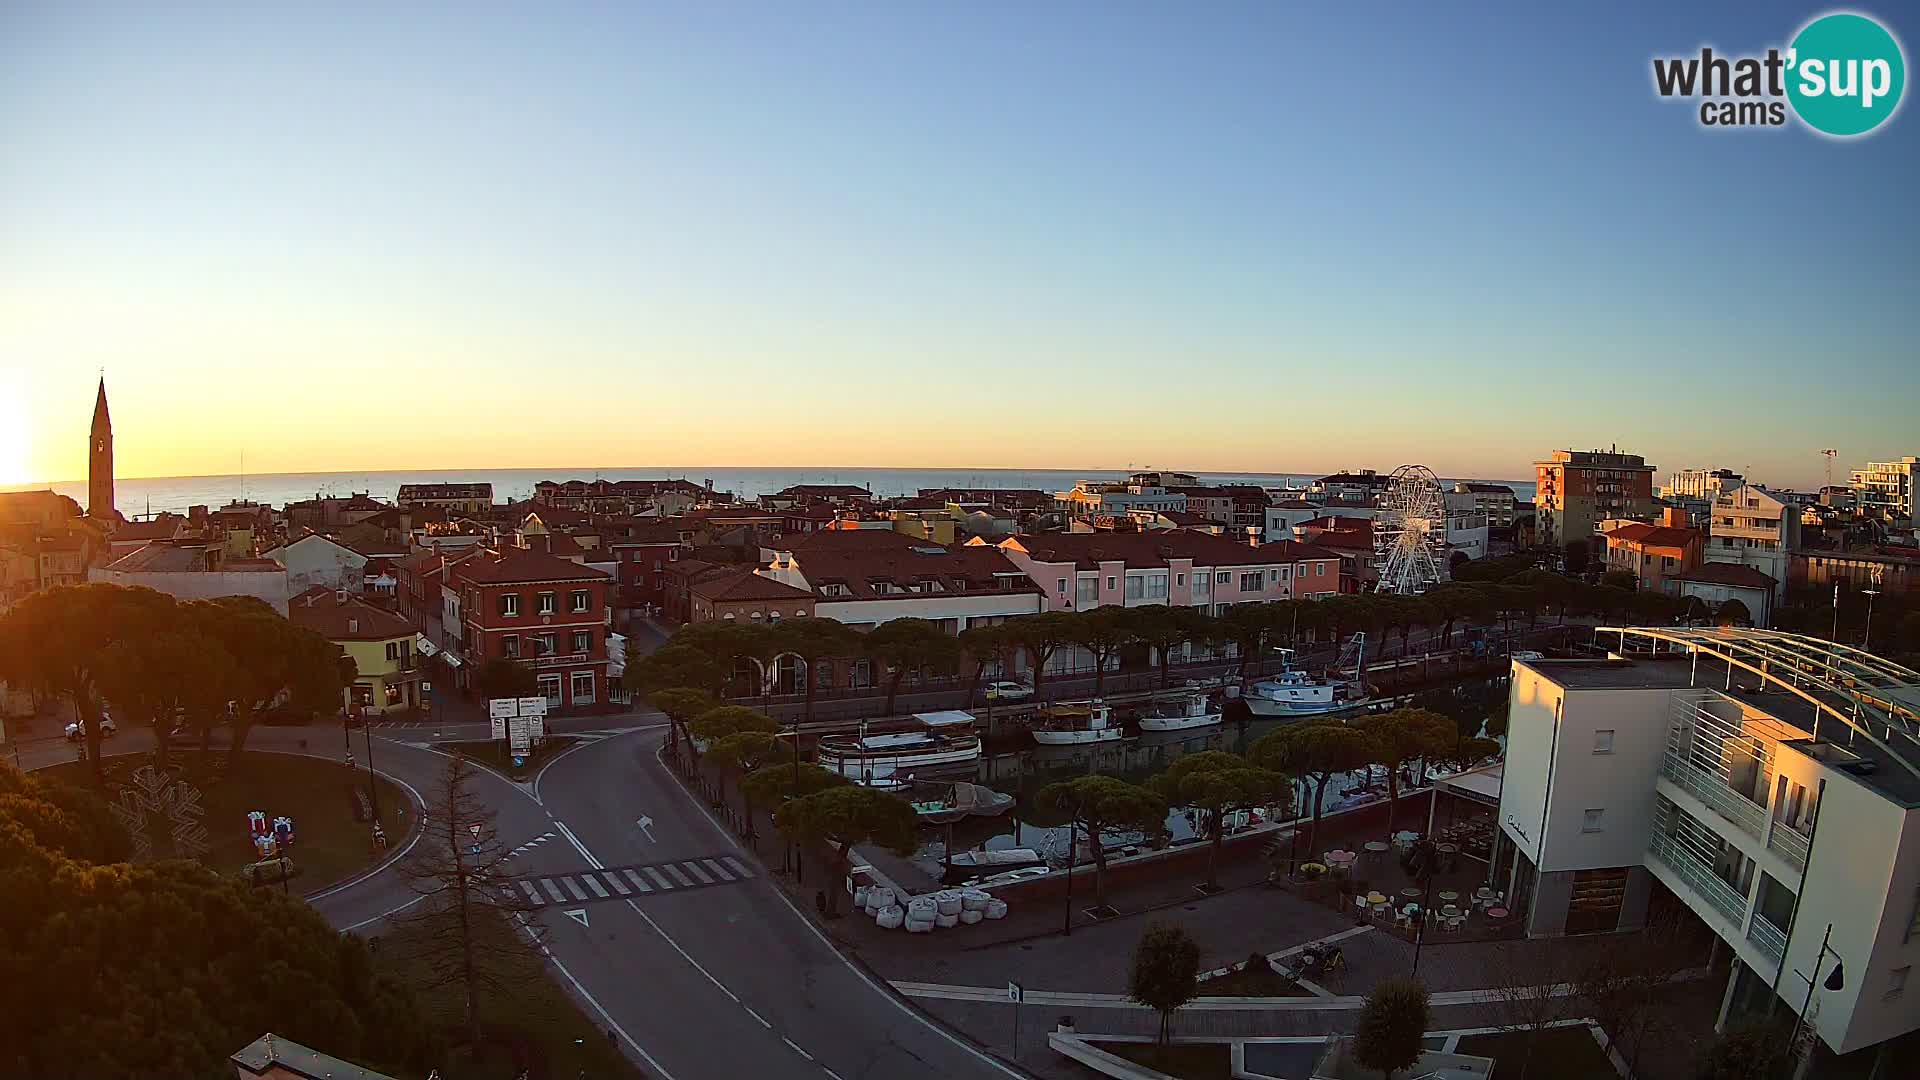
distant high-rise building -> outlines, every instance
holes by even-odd
[[[1723,492],[1737,489],[1744,481],[1743,475],[1727,469],[1685,469],[1673,473],[1669,482],[1661,488],[1660,495],[1664,498],[1671,499],[1679,497],[1712,500]]]
[[[1851,472],[1851,480],[1861,512],[1888,517],[1914,517],[1916,471],[1920,469],[1920,457],[1907,456],[1896,461],[1869,462],[1865,468]]]
[[[1583,451],[1556,450],[1550,459],[1536,462],[1536,522],[1541,543],[1556,546],[1578,539],[1591,538],[1600,521],[1623,519],[1648,521],[1653,513],[1652,476],[1656,469],[1641,456],[1601,450]]]
[[[118,520],[114,502],[113,435],[103,375],[99,382],[91,426],[89,460],[89,489],[88,516],[105,520]]]

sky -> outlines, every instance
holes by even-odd
[[[95,378],[106,370],[122,476],[368,469],[733,465],[1097,468],[1145,461],[1198,471],[1318,471],[1424,462],[1444,475],[1525,477],[1552,448],[1621,446],[1663,469],[1728,466],[1775,484],[1817,485],[1828,446],[1845,467],[1920,451],[1918,116],[1908,107],[1868,139],[1829,141],[1798,127],[1713,133],[1652,90],[1651,57],[1779,46],[1822,7],[1792,5],[1383,5],[1368,17],[1295,5],[1094,3],[193,5],[11,3],[0,10],[0,484],[82,477]],[[1920,16],[1871,6],[1908,42],[1920,41]]]

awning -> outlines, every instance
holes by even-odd
[[[1503,775],[1503,762],[1454,775],[1439,781],[1439,787],[1450,793],[1473,801],[1495,806],[1499,804]]]

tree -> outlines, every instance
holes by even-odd
[[[1608,570],[1602,573],[1600,584],[1605,587],[1634,591],[1639,588],[1639,579],[1633,572],[1622,570]]]
[[[1378,751],[1379,763],[1385,765],[1388,773],[1389,803],[1388,834],[1394,831],[1399,793],[1399,773],[1403,765],[1415,759],[1427,760],[1444,753],[1458,741],[1455,723],[1444,715],[1425,709],[1404,708],[1360,718],[1354,725],[1372,739]]]
[[[1570,575],[1581,575],[1587,572],[1591,553],[1589,541],[1584,538],[1576,538],[1565,543],[1564,548],[1564,567]]]
[[[1159,1012],[1158,1045],[1165,1047],[1169,1040],[1172,1015],[1198,994],[1198,967],[1200,951],[1196,942],[1177,924],[1157,920],[1146,929],[1133,951],[1129,988],[1130,999]]]
[[[1249,757],[1271,769],[1308,780],[1313,784],[1313,819],[1307,850],[1315,851],[1325,788],[1333,776],[1363,768],[1379,760],[1381,750],[1364,730],[1339,723],[1339,720],[1291,724],[1262,737],[1250,747]]]
[[[129,846],[97,795],[55,785],[0,764],[0,905],[7,913],[6,945],[0,956],[0,1070],[9,1076],[231,1076],[229,1055],[267,1029],[393,1075],[422,1076],[442,1058],[434,1036],[410,991],[376,969],[363,939],[341,934],[304,903],[182,860],[135,865],[106,861]]]
[[[689,645],[670,643],[650,654],[638,655],[634,644],[630,642],[627,666],[622,675],[623,684],[630,692],[648,694],[675,688],[686,688],[703,692],[710,696],[717,695],[725,686],[728,674],[710,655]]]
[[[741,730],[725,736],[710,744],[706,757],[709,762],[724,770],[739,771],[743,777],[775,759],[780,749],[778,740],[774,734],[759,730]],[[750,830],[753,819],[753,800],[743,787],[743,813]],[[724,778],[721,791],[724,798]]]
[[[1109,661],[1134,640],[1132,622],[1126,608],[1117,606],[1104,606],[1074,615],[1071,626],[1070,643],[1088,652],[1094,662],[1095,696],[1103,694],[1105,677]]]
[[[959,643],[936,624],[920,618],[900,618],[887,621],[866,634],[862,642],[867,657],[878,663],[887,675],[884,714],[892,716],[901,683],[909,673],[930,670],[948,674],[958,666],[960,652]]]
[[[1780,1030],[1763,1022],[1731,1029],[1714,1041],[1701,1056],[1693,1071],[1694,1080],[1774,1080],[1784,1073],[1790,1057],[1788,1041]]]
[[[1218,624],[1220,634],[1235,645],[1238,656],[1238,676],[1244,678],[1255,659],[1264,651],[1267,639],[1276,627],[1275,614],[1271,605],[1255,604],[1240,604],[1229,608]],[[1320,603],[1337,604],[1346,598],[1337,597]],[[1322,613],[1331,616],[1338,615],[1338,609],[1331,609]],[[1333,627],[1337,638],[1339,629],[1336,622]]]
[[[1207,888],[1218,889],[1217,864],[1226,829],[1226,819],[1232,814],[1278,803],[1284,813],[1292,792],[1285,776],[1220,750],[1180,756],[1166,771],[1150,780],[1151,787],[1171,804],[1189,807],[1202,812],[1202,833],[1210,839]]]
[[[1656,1046],[1667,1042],[1667,1033],[1658,1029],[1668,1021],[1659,1001],[1665,989],[1674,983],[1689,951],[1678,920],[1670,917],[1652,922],[1638,933],[1620,935],[1605,949],[1592,951],[1578,971],[1573,984],[1576,994],[1590,1005],[1592,1016],[1608,1034],[1615,1050],[1627,1061],[1629,1074],[1637,1073],[1640,1051],[1651,1042]]]
[[[497,657],[482,662],[474,671],[471,682],[474,691],[484,699],[531,697],[539,692],[537,677],[532,669],[520,661]]]
[[[1076,616],[1063,612],[1043,612],[1013,619],[1001,625],[1009,643],[1023,648],[1033,662],[1033,684],[1036,695],[1041,691],[1047,663],[1060,648],[1072,643]]]
[[[484,920],[490,912],[521,917],[534,909],[516,886],[506,865],[513,856],[494,828],[494,810],[472,789],[477,770],[457,751],[448,760],[440,786],[421,820],[422,835],[409,857],[398,864],[398,871],[422,900],[416,909],[396,921],[419,931],[421,958],[431,975],[425,989],[455,986],[463,997],[466,1034],[471,1046],[479,1046],[482,996],[511,996],[523,971],[501,964],[495,950],[487,949]],[[538,922],[520,919],[528,933],[538,935]]]
[[[1712,611],[1709,605],[1698,595],[1689,595],[1686,600],[1683,613],[1685,620],[1690,624],[1700,624],[1709,621],[1712,617]]]
[[[188,628],[174,627],[115,642],[102,651],[98,686],[105,700],[112,702],[123,719],[146,724],[154,731],[157,756],[163,764],[169,757],[175,722],[184,720],[202,733],[203,744],[224,712],[227,691],[239,676],[231,656],[217,643]]]
[[[675,744],[687,737],[687,728],[693,719],[718,707],[719,703],[715,697],[705,689],[700,689],[687,686],[677,686],[653,691],[648,698],[649,703],[668,717]]]
[[[257,713],[280,703],[308,713],[339,709],[347,683],[340,660],[342,649],[317,632],[291,623],[263,602],[251,597],[231,596],[193,604],[193,614],[201,632],[220,643],[235,662],[231,749],[242,751]]]
[[[973,665],[967,688],[967,700],[972,702],[975,690],[988,665],[996,661],[1010,642],[1004,623],[971,627],[961,631],[956,640],[968,661]]]
[[[779,725],[760,711],[745,706],[721,705],[702,713],[689,724],[689,733],[694,739],[707,744],[710,750],[713,743],[739,733],[754,732],[771,735],[780,731]]]
[[[916,849],[918,818],[911,804],[880,791],[852,784],[832,787],[781,804],[775,814],[775,823],[782,833],[799,841],[826,845],[836,882],[848,873],[853,846],[873,843],[906,857]],[[826,889],[828,915],[837,913],[838,886]]]
[[[1748,608],[1741,600],[1730,598],[1720,605],[1715,614],[1717,624],[1724,627],[1751,625],[1752,619]]]
[[[1354,1038],[1354,1055],[1360,1065],[1382,1072],[1386,1080],[1392,1080],[1396,1073],[1413,1067],[1422,1056],[1424,1035],[1429,1019],[1429,993],[1422,983],[1406,978],[1391,978],[1379,983],[1368,996]]]
[[[1161,675],[1160,686],[1170,686],[1172,653],[1175,648],[1186,643],[1211,641],[1218,631],[1218,622],[1199,608],[1150,605],[1126,610],[1134,639],[1151,647],[1156,653]]]
[[[136,638],[172,617],[173,599],[148,589],[133,589],[101,584],[55,587],[26,597],[0,618],[0,678],[45,696],[62,698],[71,703],[82,731],[85,751],[96,788],[105,788],[100,751],[100,678],[103,652],[118,639]]]
[[[777,805],[790,798],[799,798],[832,788],[850,785],[852,781],[843,775],[810,762],[789,763],[767,762],[748,774],[739,784],[744,796],[759,805]]]
[[[817,665],[826,658],[849,655],[860,652],[858,634],[836,620],[814,617],[784,619],[778,626],[769,630],[771,648],[775,657],[782,652],[789,652],[803,658],[806,668],[804,718],[809,722],[812,718],[817,680],[814,675]]]
[[[1522,1044],[1517,1080],[1526,1080],[1540,1032],[1563,1020],[1582,1014],[1572,996],[1578,974],[1577,961],[1570,950],[1547,950],[1528,954],[1508,945],[1491,952],[1488,969],[1497,1021],[1502,1030],[1517,1034]]]
[[[1110,776],[1091,774],[1047,785],[1038,792],[1036,802],[1039,808],[1064,815],[1071,831],[1070,837],[1082,832],[1088,837],[1094,868],[1095,904],[1104,908],[1104,875],[1107,859],[1101,835],[1110,830],[1138,831],[1154,838],[1164,829],[1167,812],[1166,800],[1150,789]]]

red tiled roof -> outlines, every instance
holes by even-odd
[[[1707,563],[1693,569],[1667,575],[1670,579],[1766,590],[1771,591],[1777,583],[1773,577],[1753,567],[1727,563]]]
[[[608,575],[567,559],[519,548],[507,548],[499,551],[485,551],[463,561],[450,572],[453,578],[483,585],[557,581],[606,581]]]
[[[1702,534],[1697,530],[1637,523],[1631,523],[1614,528],[1603,535],[1610,541],[1637,545],[1644,548],[1663,547],[1682,549],[1702,539]]]
[[[781,541],[790,545],[778,549],[794,552],[905,549],[926,545],[926,541],[889,529],[827,529],[807,533],[785,534]]]
[[[1184,530],[1166,530],[1153,532],[1049,533],[1010,538],[1039,562],[1069,562],[1082,569],[1097,569],[1102,561],[1121,561],[1132,568],[1163,567],[1169,558],[1190,559],[1198,566],[1263,565],[1314,557],[1337,557],[1331,555],[1297,556],[1293,550],[1308,548],[1287,540],[1257,547],[1219,535]]]
[[[321,586],[317,586],[292,598],[289,603],[288,619],[295,624],[314,631],[333,641],[353,640],[358,641],[381,640],[407,636],[415,633],[416,629],[408,620],[394,613],[371,605],[350,594],[343,600],[337,591]]]
[[[811,545],[793,552],[794,560],[804,578],[818,591],[826,584],[844,585],[855,599],[894,598],[902,594],[876,592],[874,582],[887,582],[903,590],[917,583],[938,580],[942,591],[930,595],[1042,591],[998,548],[983,545],[944,547],[922,541],[911,541],[905,547]]]
[[[524,549],[564,557],[584,554],[586,549],[567,533],[551,533],[526,535],[520,539]]]
[[[118,525],[113,531],[111,539],[116,543],[170,538],[178,535],[186,527],[186,520],[179,515],[164,513],[149,521],[131,521]]]
[[[772,601],[809,600],[815,598],[813,593],[749,571],[739,571],[698,581],[691,585],[691,591],[712,602],[747,601],[767,600]]]

